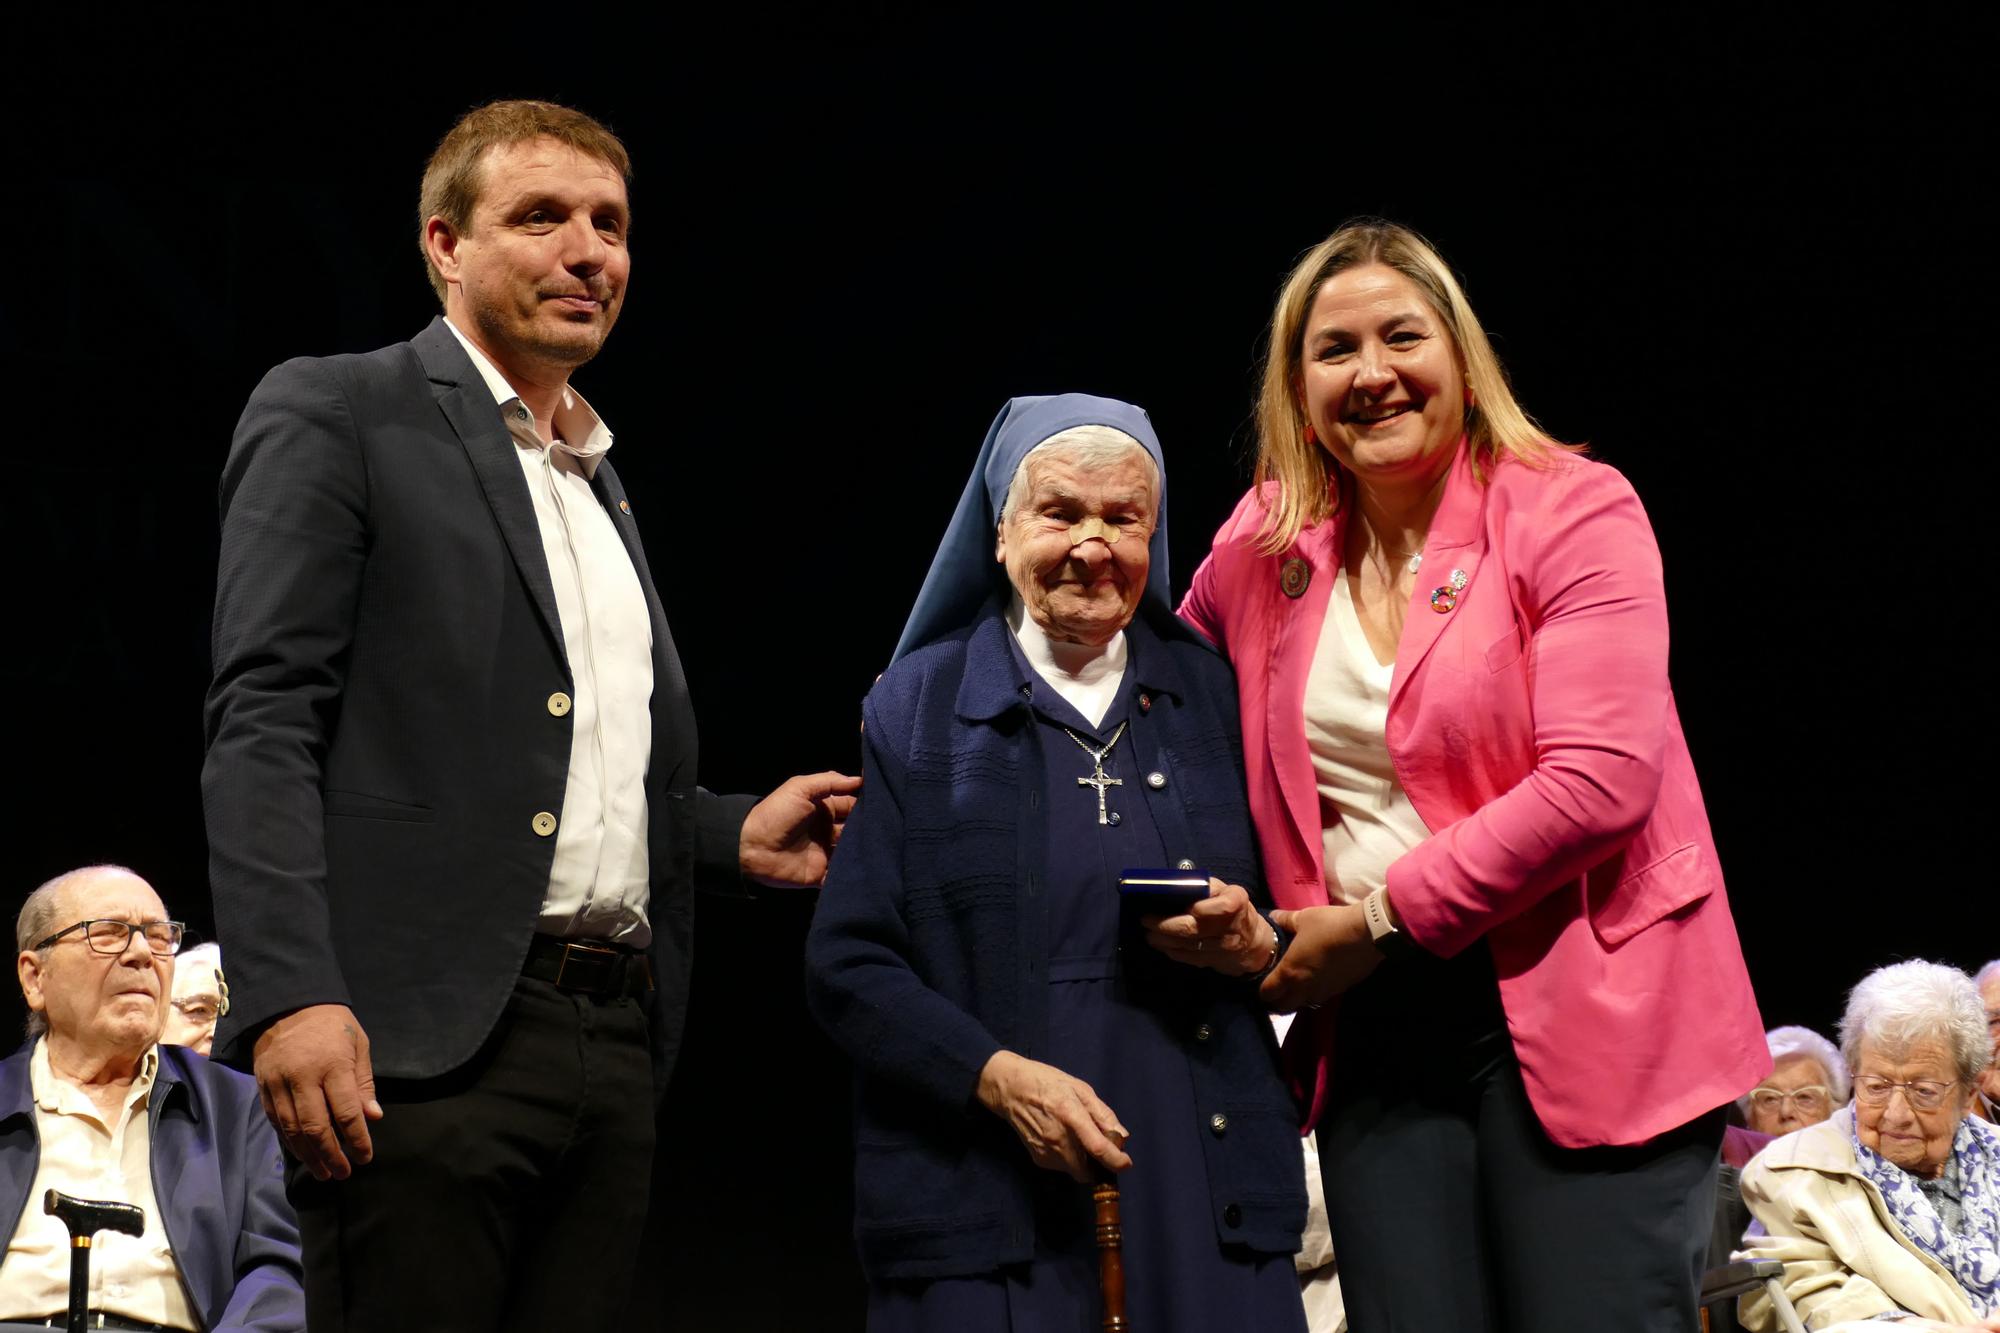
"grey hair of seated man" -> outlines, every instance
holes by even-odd
[[[1971,1082],[1991,1061],[1991,1045],[1978,990],[1971,977],[1957,968],[1920,959],[1888,965],[1868,975],[1852,989],[1840,1027],[1841,1050],[1850,1067],[1857,1067],[1864,1042],[1879,1056],[1893,1061],[1905,1058],[1915,1046],[1930,1040],[1942,1045],[1961,1080]]]
[[[114,864],[101,864],[81,867],[60,874],[43,883],[28,895],[17,917],[17,954],[35,951],[37,943],[70,923],[58,921],[62,906],[62,891],[73,883],[105,873],[123,874],[138,877],[130,868]],[[31,1042],[47,1030],[47,1018],[41,1012],[30,1010],[25,1025],[25,1037]]]
[[[1983,990],[1989,984],[2000,978],[2000,958],[1996,958],[1983,965],[1974,977],[1975,984]]]
[[[1051,459],[1059,459],[1086,470],[1109,466],[1135,455],[1143,462],[1156,514],[1160,497],[1159,471],[1149,452],[1129,434],[1110,426],[1092,424],[1073,427],[1049,437],[1024,454],[1011,480],[1001,511],[1001,522],[1011,520],[1018,505],[1026,501],[1033,489],[1028,479],[1031,465]]]
[[[1772,1029],[1766,1033],[1767,1044],[1774,1066],[1794,1057],[1805,1057],[1817,1061],[1825,1072],[1830,1101],[1837,1106],[1846,1102],[1851,1094],[1851,1080],[1847,1063],[1833,1043],[1821,1034],[1803,1026],[1788,1025]],[[1748,1112],[1751,1095],[1748,1091],[1738,1099],[1738,1107]]]

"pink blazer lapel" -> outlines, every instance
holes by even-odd
[[[1289,560],[1302,559],[1311,575],[1302,595],[1292,599],[1280,589],[1272,590],[1282,607],[1270,647],[1266,731],[1270,741],[1270,758],[1302,858],[1301,865],[1314,867],[1313,882],[1303,885],[1273,882],[1270,887],[1280,906],[1291,908],[1324,905],[1325,897],[1321,884],[1322,830],[1317,784],[1302,719],[1309,673],[1328,608],[1334,579],[1338,576],[1345,508],[1326,521],[1302,531],[1291,549],[1275,564],[1279,574]]]
[[[1399,643],[1388,706],[1393,715],[1412,676],[1469,597],[1479,595],[1476,586],[1478,567],[1487,547],[1483,519],[1485,488],[1472,473],[1468,443],[1462,439],[1438,509],[1433,517]]]

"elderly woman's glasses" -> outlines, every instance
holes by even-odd
[[[134,934],[142,934],[150,951],[157,956],[173,956],[180,950],[185,930],[184,923],[173,921],[132,922],[110,919],[92,919],[78,922],[45,938],[33,946],[36,950],[47,948],[73,932],[82,931],[85,940],[94,952],[107,955],[120,955],[126,951]]]
[[[204,996],[170,1000],[173,1007],[191,1024],[198,1026],[209,1026],[217,1021],[222,1011],[220,1003],[217,999]]]
[[[1905,1092],[1908,1101],[1913,1108],[1926,1111],[1938,1109],[1957,1081],[1920,1080],[1897,1082],[1871,1075],[1859,1075],[1854,1082],[1857,1102],[1872,1107],[1887,1106],[1893,1091],[1900,1088]]]
[[[1760,1087],[1752,1090],[1749,1096],[1751,1104],[1757,1111],[1764,1113],[1780,1113],[1787,1104],[1793,1105],[1802,1116],[1812,1116],[1824,1113],[1828,1108],[1830,1101],[1830,1090],[1822,1085],[1810,1085],[1787,1092],[1771,1088]]]

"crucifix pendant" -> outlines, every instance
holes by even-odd
[[[1102,826],[1110,826],[1106,796],[1109,788],[1123,785],[1123,780],[1107,776],[1103,762],[1126,730],[1127,723],[1122,722],[1102,749],[1094,748],[1066,726],[1062,730],[1092,758],[1094,772],[1090,775],[1077,778],[1078,785],[1094,788],[1097,796],[1098,814],[1097,823]]]
[[[1090,776],[1081,776],[1077,778],[1078,785],[1096,788],[1098,810],[1097,823],[1101,825],[1109,825],[1106,796],[1108,787],[1123,785],[1122,780],[1108,776],[1102,766],[1102,753],[1097,753],[1093,756],[1095,772]]]

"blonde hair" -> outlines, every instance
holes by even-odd
[[[1551,440],[1517,402],[1483,328],[1453,274],[1435,248],[1411,229],[1375,217],[1348,221],[1299,260],[1281,287],[1272,318],[1256,415],[1258,442],[1254,484],[1278,483],[1260,534],[1259,553],[1272,555],[1290,546],[1304,527],[1328,519],[1339,505],[1338,465],[1325,449],[1307,439],[1308,424],[1301,403],[1304,324],[1319,290],[1331,278],[1350,269],[1379,263],[1411,280],[1448,333],[1474,400],[1464,420],[1475,475],[1482,480],[1504,454],[1531,465],[1545,465],[1553,454],[1581,449]]]

